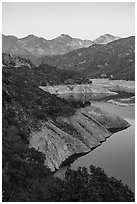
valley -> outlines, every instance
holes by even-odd
[[[54,202],[87,202],[91,203],[100,202],[135,202],[135,10],[135,0],[126,2],[121,1],[112,2],[108,1],[104,2],[50,1],[33,2],[23,1],[10,2],[3,0],[2,5],[2,127],[2,198],[2,202],[34,202],[39,203]]]

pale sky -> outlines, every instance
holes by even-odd
[[[25,37],[30,34],[33,34],[39,37],[43,37],[48,40],[57,37],[62,34],[67,34],[73,37],[77,37],[83,39],[88,39],[93,40],[99,36],[107,33],[118,36],[123,37],[127,37],[135,34],[135,3],[123,2],[87,2],[44,2],[40,3],[36,2],[3,2],[2,5],[2,33],[6,35],[14,35],[19,38]]]

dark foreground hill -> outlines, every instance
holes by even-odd
[[[4,65],[2,75],[2,92],[3,100],[2,98],[3,106],[3,127],[7,129],[12,123],[19,128],[21,135],[27,136],[32,129],[37,129],[41,126],[42,122],[47,120],[48,118],[57,116],[62,115],[74,114],[75,110],[68,102],[64,100],[59,98],[55,95],[43,91],[38,87],[41,83],[41,76],[35,80],[37,73],[30,64],[26,59],[23,66],[17,67],[15,66],[14,61],[10,61],[13,59],[9,56],[9,64],[5,60],[3,56],[3,63]],[[45,77],[45,83],[47,82]],[[54,80],[54,78],[51,79]]]
[[[48,65],[46,64],[42,64],[38,66],[33,65],[29,59],[18,57],[11,57],[9,54],[3,53],[2,59],[3,65],[4,70],[6,70],[8,67],[10,71],[12,70],[16,73],[20,74],[20,75],[28,78],[29,82],[33,82],[34,83],[38,85],[36,86],[43,85],[52,85],[65,84],[72,83],[70,84],[76,83],[80,84],[81,83],[87,83],[88,81],[84,78],[82,74],[77,72],[73,70],[61,70],[53,66]]]
[[[104,77],[114,79],[136,80],[135,79],[135,37],[130,37],[126,38],[120,39],[110,43],[102,45],[91,45],[91,46],[87,48],[83,48],[70,52],[67,54],[59,56],[43,57],[42,63],[44,64],[44,63],[55,66],[61,69],[74,70],[80,73],[89,78],[95,77],[96,78]]]
[[[29,147],[29,135],[32,130],[38,130],[41,126],[43,122],[60,115],[74,114],[75,110],[64,100],[59,99],[54,95],[52,95],[41,90],[38,87],[39,80],[34,83],[33,73],[32,71],[33,67],[29,61],[21,59],[17,61],[13,60],[9,55],[3,55],[3,62],[2,85],[2,114],[3,130],[2,134],[3,152],[3,167],[2,171],[3,179],[3,201],[20,201],[40,201],[39,197],[41,193],[37,193],[37,197],[35,195],[37,187],[41,192],[46,189],[47,180],[51,175],[50,171],[44,164],[45,156],[41,153]]]

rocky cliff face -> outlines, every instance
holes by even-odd
[[[84,109],[77,110],[74,116],[68,117],[58,117],[55,121],[51,120],[46,122],[40,130],[36,132],[32,132],[30,136],[30,146],[45,154],[46,159],[45,164],[53,171],[57,170],[65,161],[72,161],[78,157],[86,154],[98,146],[113,134],[111,133],[129,127],[129,124],[124,120],[116,116],[106,112],[96,107],[92,106],[93,107],[88,107]]]

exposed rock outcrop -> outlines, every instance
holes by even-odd
[[[86,154],[106,140],[107,137],[111,136],[113,132],[129,127],[129,124],[124,120],[118,117],[104,111],[94,106],[85,108],[77,110],[76,115],[69,117],[58,117],[55,121],[51,120],[47,121],[43,126],[40,131],[31,133],[30,142],[30,146],[34,147],[34,148],[39,150],[39,151],[44,153],[46,158],[45,163],[53,172],[60,167],[62,163],[74,157],[74,159],[82,155]]]

